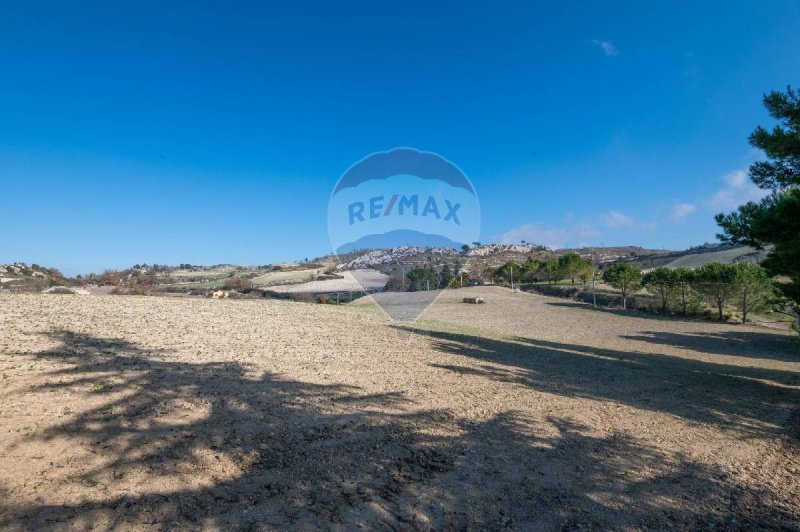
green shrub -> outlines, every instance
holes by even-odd
[[[47,293],[52,294],[72,295],[76,294],[71,290],[67,288],[61,287],[48,291],[50,292]]]
[[[125,287],[117,286],[109,292],[113,295],[149,295],[150,293],[146,287],[140,286]]]
[[[336,280],[343,279],[344,277],[340,275],[332,274],[321,274],[316,277],[316,280],[320,281],[325,280]]]

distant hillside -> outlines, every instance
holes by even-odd
[[[406,247],[409,245],[426,248],[449,248],[457,250],[461,248],[461,245],[443,236],[434,234],[423,233],[418,231],[406,230],[396,230],[385,233],[376,235],[368,235],[361,238],[354,242],[348,243],[341,246],[336,250],[339,254],[352,252],[361,249],[389,249],[397,247]]]
[[[573,252],[591,260],[601,266],[618,262],[629,262],[645,270],[659,266],[676,267],[683,266],[695,268],[710,262],[732,263],[746,260],[760,264],[768,251],[759,251],[749,247],[720,244],[706,244],[681,251],[658,249],[648,249],[636,246],[592,247],[553,250],[544,246],[527,244],[492,244],[473,247],[465,251],[457,251],[448,247],[427,248],[410,246],[403,246],[387,249],[372,249],[353,252],[340,258],[340,264],[335,268],[339,271],[372,268],[387,274],[391,274],[425,265],[440,266],[445,264],[469,272],[481,272],[489,268],[495,268],[509,261],[520,263],[530,259],[545,260]]]
[[[642,269],[649,269],[661,266],[665,266],[671,268],[682,267],[697,268],[711,262],[732,263],[747,261],[759,263],[766,257],[768,250],[758,250],[745,246],[737,246],[725,244],[707,244],[700,246],[694,247],[684,251],[675,251],[657,255],[636,257],[632,262]]]
[[[763,250],[759,251],[754,248],[744,246],[712,252],[689,254],[678,258],[666,265],[669,267],[677,267],[682,266],[696,268],[710,262],[733,263],[747,261],[755,263],[760,263],[766,256],[769,251]]]
[[[448,247],[436,247],[430,248],[410,246],[403,246],[387,249],[371,249],[350,253],[344,257],[340,257],[340,264],[335,268],[339,271],[372,268],[387,274],[392,274],[426,265],[436,266],[447,265],[468,272],[481,272],[489,268],[495,268],[509,261],[520,263],[532,259],[549,259],[571,252],[575,252],[600,264],[612,263],[622,260],[634,260],[644,257],[671,256],[673,252],[666,250],[652,250],[634,246],[581,248],[553,250],[541,245],[524,243],[526,244],[491,244],[472,247],[465,251],[458,251]]]
[[[18,262],[10,264],[4,264],[0,265],[0,288],[19,291],[36,291],[45,289],[52,286],[62,285],[68,282],[58,269],[52,268],[46,268],[36,264],[29,265],[25,263]]]
[[[431,247],[400,246],[388,249],[375,249],[367,250],[359,254],[354,254],[337,266],[336,270],[351,270],[369,268],[384,269],[400,264],[408,265],[428,263],[449,262],[457,260],[459,252],[449,247]]]
[[[0,288],[18,291],[39,291],[58,286],[78,286],[118,288],[124,293],[132,290],[136,293],[169,292],[204,293],[222,288],[267,290],[279,292],[291,292],[291,286],[318,286],[322,282],[342,284],[353,271],[361,276],[378,274],[395,279],[413,269],[428,266],[438,268],[448,267],[453,271],[463,271],[477,277],[510,261],[522,263],[530,259],[544,260],[575,252],[602,267],[617,262],[629,262],[644,270],[660,266],[696,268],[710,262],[734,263],[742,261],[761,262],[768,252],[747,247],[718,244],[706,244],[681,251],[650,249],[634,246],[594,247],[555,250],[531,243],[478,245],[465,250],[457,250],[450,247],[430,247],[400,246],[388,249],[364,249],[338,255],[328,255],[311,260],[254,266],[223,264],[208,266],[181,264],[176,266],[137,264],[128,269],[87,275],[68,280],[57,269],[19,263],[0,265]]]

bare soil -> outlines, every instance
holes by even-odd
[[[357,529],[800,529],[800,453],[796,437],[800,391],[800,345],[793,335],[754,327],[664,319],[655,316],[602,310],[571,302],[496,288],[448,290],[415,322],[394,322],[367,300],[341,307],[276,301],[220,300],[124,296],[0,295],[0,524],[10,529]],[[485,306],[459,303],[464,296],[483,296]]]

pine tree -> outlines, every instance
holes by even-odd
[[[780,275],[788,278],[790,282],[779,285],[785,296],[794,302],[795,309],[800,325],[800,95],[789,87],[785,92],[772,92],[764,97],[764,104],[770,115],[780,123],[770,131],[759,126],[749,137],[751,145],[764,151],[768,160],[755,163],[749,169],[750,178],[756,186],[771,193],[759,202],[749,202],[731,214],[717,214],[716,220],[723,230],[719,237],[722,241],[750,245],[760,249],[773,246],[762,265],[773,275]]]

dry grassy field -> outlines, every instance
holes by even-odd
[[[800,371],[800,345],[792,335],[750,327],[679,320],[601,310],[566,301],[494,288],[448,290],[414,323],[393,322],[367,299],[345,307],[273,301],[108,296],[0,295],[0,524],[9,529],[354,529],[577,529],[800,528],[800,460],[796,440]],[[465,294],[485,297],[485,306],[458,303]]]
[[[271,291],[281,293],[291,293],[296,294],[300,293],[313,294],[341,291],[346,292],[350,291],[355,292],[360,292],[366,290],[380,290],[385,286],[389,277],[381,272],[366,269],[364,270],[345,271],[340,273],[341,279],[318,280],[301,283],[280,285],[276,285],[269,287]]]

